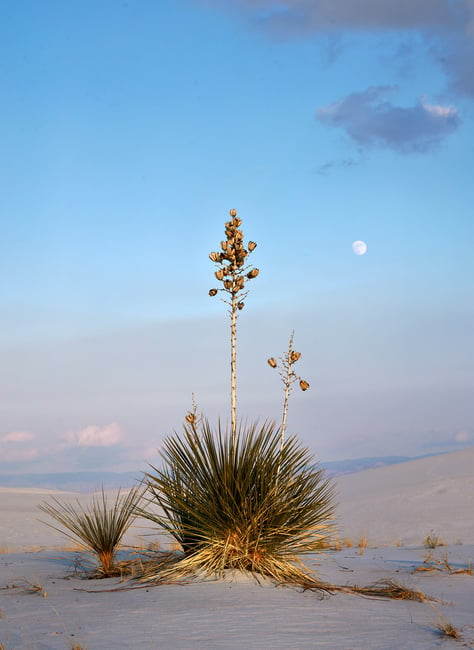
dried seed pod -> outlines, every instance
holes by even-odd
[[[294,351],[291,354],[290,358],[290,362],[293,363],[297,361],[298,361],[301,356],[301,353]]]
[[[251,252],[256,248],[257,244],[255,242],[251,241],[249,241],[248,244],[248,250]]]
[[[241,301],[237,303],[237,307],[240,311],[241,310],[244,308],[245,304],[243,301]]]
[[[237,228],[242,224],[242,220],[240,218],[234,217],[233,220],[233,226],[237,227]]]
[[[231,280],[226,280],[223,282],[225,289],[230,290],[232,289],[232,286],[233,284]]]
[[[255,268],[248,273],[247,274],[247,278],[250,279],[257,277],[259,273],[259,269]]]
[[[272,357],[267,360],[268,364],[273,368],[275,368],[277,367],[277,363],[275,359]]]
[[[214,273],[215,277],[219,280],[222,281],[224,277],[224,270],[222,269],[220,269]]]
[[[237,214],[237,213],[236,209],[231,209],[229,212],[229,213],[231,217],[235,217]]]
[[[213,297],[213,296],[217,295],[218,291],[218,290],[214,288],[210,290],[209,291],[209,296]]]
[[[190,411],[185,417],[186,421],[190,423],[190,424],[194,424],[196,420],[196,416],[192,413]]]
[[[302,391],[306,391],[309,387],[310,386],[309,383],[304,380],[300,380],[299,384]]]
[[[223,251],[226,251],[227,249],[227,245],[228,247],[227,241],[221,241],[221,247]]]
[[[212,252],[209,254],[209,258],[214,262],[220,262],[222,258],[221,254],[216,252]]]

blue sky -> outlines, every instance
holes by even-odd
[[[207,254],[219,246],[229,208],[237,208],[246,238],[259,243],[251,259],[260,270],[238,321],[238,412],[243,421],[280,419],[283,394],[277,375],[266,365],[266,358],[283,354],[292,330],[302,356],[298,370],[312,385],[307,393],[293,392],[287,425],[323,460],[390,454],[414,455],[452,449],[474,443],[473,241],[474,167],[474,6],[471,0],[140,0],[18,1],[2,8],[0,27],[1,70],[0,173],[0,325],[0,470],[14,472],[64,471],[80,469],[145,469],[165,435],[180,429],[194,393],[199,409],[212,421],[229,417],[229,328],[225,305],[208,297],[214,269]],[[355,239],[367,242],[367,254],[355,256],[350,245]]]

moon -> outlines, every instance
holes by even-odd
[[[365,254],[367,250],[367,246],[365,242],[360,240],[356,240],[358,241],[354,241],[352,245],[352,249],[355,254],[360,256]]]

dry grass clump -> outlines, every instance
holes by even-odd
[[[462,638],[461,632],[441,614],[435,606],[431,604],[431,606],[437,615],[437,620],[435,626],[440,636],[444,638],[452,638],[457,640],[461,640]]]
[[[473,569],[471,563],[469,562],[466,567],[462,567],[457,569],[453,569],[453,566],[449,558],[449,553],[445,553],[436,555],[434,551],[432,549],[426,553],[423,561],[423,565],[416,567],[415,572],[428,572],[443,571],[447,572],[451,575],[473,575]]]
[[[3,545],[0,545],[0,554],[7,554],[14,553],[15,551],[14,547],[5,544],[1,544]],[[1,646],[0,649],[1,650]]]
[[[440,546],[445,546],[445,544],[437,534],[432,530],[425,538],[423,541],[423,545],[427,548],[430,549],[434,549]]]
[[[431,599],[429,598],[419,590],[408,587],[392,579],[385,579],[368,586],[360,587],[356,585],[351,588],[352,591],[363,596],[378,598],[383,598],[399,600],[408,600],[420,602],[424,602]]]
[[[207,422],[202,422],[199,432],[193,424],[185,424],[184,435],[165,438],[162,454],[163,465],[146,474],[149,502],[160,506],[164,516],[146,508],[140,509],[140,514],[166,530],[181,546],[182,554],[170,571],[176,577],[192,574],[222,575],[225,570],[247,571],[270,577],[280,583],[297,583],[314,579],[300,561],[300,555],[319,550],[331,531],[331,520],[334,509],[332,481],[324,477],[323,470],[315,469],[310,453],[291,436],[281,450],[279,430],[271,423],[238,430],[235,440],[219,429],[215,436]],[[143,577],[150,580],[163,579],[160,571],[151,570]]]
[[[18,579],[15,583],[7,584],[5,587],[1,587],[0,589],[5,590],[16,589],[20,589],[22,593],[27,594],[40,594],[43,598],[47,598],[47,592],[39,582],[33,582],[23,577]],[[0,612],[0,618],[2,617]]]
[[[91,506],[85,507],[77,500],[77,506],[61,502],[57,497],[52,497],[52,502],[44,502],[38,506],[42,511],[52,517],[58,525],[45,521],[46,524],[65,535],[70,539],[79,544],[82,549],[93,552],[98,562],[97,577],[104,577],[121,575],[122,571],[116,562],[116,554],[122,538],[136,517],[136,510],[143,491],[141,487],[136,487],[123,496],[119,490],[112,505],[109,505],[103,487],[100,495],[94,495]]]
[[[361,537],[358,542],[359,555],[363,555],[365,551],[365,550],[368,546],[368,539],[366,535],[361,536]]]
[[[351,585],[339,585],[313,581],[299,584],[305,590],[317,591],[329,593],[337,593],[354,594],[369,598],[379,599],[406,600],[421,602],[421,603],[434,600],[419,590],[408,587],[392,579],[386,579],[367,586]]]
[[[451,575],[467,575],[471,576],[474,575],[472,564],[469,562],[465,568],[461,568],[454,570],[451,571]]]
[[[436,627],[441,637],[445,637],[457,639],[461,639],[461,634],[457,628],[453,625],[443,618],[443,619],[439,621],[436,625]]]
[[[456,639],[460,639],[461,635],[459,631],[452,624],[447,621],[442,621],[444,622],[439,622],[436,626],[441,636],[446,637],[450,637]]]

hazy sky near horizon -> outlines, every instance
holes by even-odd
[[[415,455],[474,445],[474,260],[474,4],[472,0],[76,0],[20,0],[3,6],[0,27],[1,70],[0,236],[0,471],[29,472],[87,469],[146,469],[164,436],[180,429],[194,393],[199,409],[213,422],[229,418],[229,323],[225,305],[207,293],[216,284],[208,252],[218,249],[229,208],[237,208],[245,237],[258,243],[250,261],[260,269],[239,319],[238,358],[238,415],[245,421],[281,418],[283,387],[265,359],[284,354],[292,329],[302,357],[296,368],[312,387],[305,393],[293,391],[287,426],[323,460],[394,454]],[[367,242],[367,254],[356,256],[350,247],[356,239]]]

